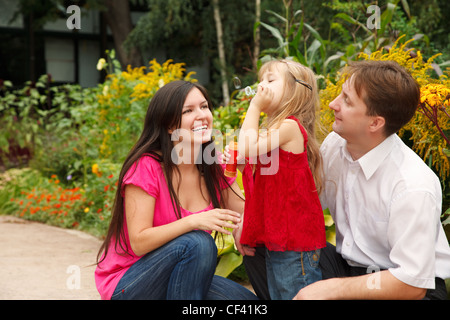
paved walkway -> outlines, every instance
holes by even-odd
[[[91,300],[100,298],[95,286],[94,277],[96,254],[102,242],[98,239],[80,231],[57,228],[40,223],[27,221],[10,216],[0,216],[0,300]]]

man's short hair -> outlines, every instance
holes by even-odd
[[[372,61],[358,61],[352,63],[344,69],[344,74],[348,79],[352,78],[357,95],[364,101],[367,107],[367,114],[370,116],[382,116],[385,120],[385,134],[388,136],[399,131],[404,125],[410,121],[417,109],[420,97],[420,87],[413,77],[402,67],[394,61]]]

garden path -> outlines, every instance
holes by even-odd
[[[100,298],[95,286],[94,276],[96,255],[101,244],[100,240],[88,234],[78,231],[59,228],[40,223],[23,220],[15,217],[0,215],[0,287],[0,300],[92,300]]]

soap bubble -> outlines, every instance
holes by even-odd
[[[248,96],[254,96],[256,94],[255,90],[254,90],[249,86],[247,86],[244,90],[245,94]]]
[[[233,78],[233,82],[235,89],[240,89],[242,85],[242,83],[239,77],[236,76]],[[245,87],[244,92],[246,96],[254,96],[256,93],[255,89],[254,91],[250,86],[246,86],[248,87]]]
[[[241,87],[241,81],[238,77],[234,77],[233,80],[234,85],[235,89],[240,89]]]

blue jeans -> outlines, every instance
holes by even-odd
[[[124,299],[151,299],[158,300],[165,299],[170,300],[233,299],[237,300],[252,299],[257,299],[255,295],[245,288],[230,280],[214,275],[217,257],[217,249],[212,236],[203,231],[193,231],[180,236],[159,248],[145,255],[129,268],[120,280],[112,296],[113,300]]]
[[[320,249],[316,250],[303,252],[287,251],[283,252],[277,251],[270,251],[266,249],[266,259],[267,281],[270,296],[272,300],[291,300],[298,292],[302,288],[314,282],[322,279],[321,269],[319,267],[320,253]]]

